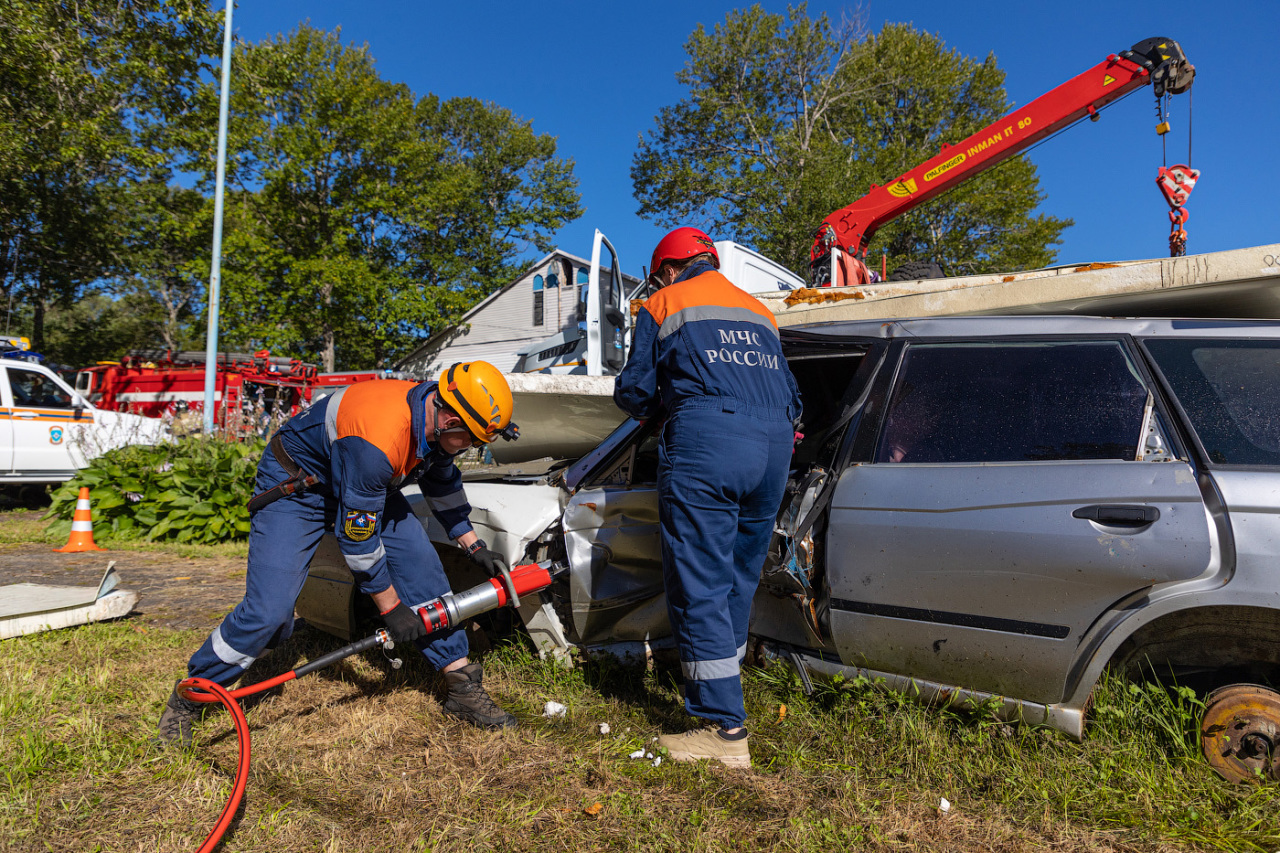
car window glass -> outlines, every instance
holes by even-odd
[[[54,409],[73,409],[72,396],[48,377],[38,372],[10,366],[7,370],[15,406]]]
[[[1232,341],[1209,339],[1166,339],[1146,341],[1146,346],[1165,375],[1213,463],[1249,465],[1280,465],[1280,341]]]
[[[861,389],[853,387],[853,380],[869,347],[857,344],[835,355],[789,357],[788,363],[799,388],[803,410],[800,426],[801,438],[795,448],[792,460],[792,468],[803,470],[813,465],[830,467],[833,463],[845,430],[837,428],[848,423],[847,418],[842,422],[848,407]]]
[[[875,462],[952,463],[1105,459],[1134,460],[1138,455],[1148,394],[1119,341],[1074,342],[916,344],[907,347],[892,395]]]

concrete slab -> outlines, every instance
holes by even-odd
[[[1128,316],[1263,319],[1280,319],[1280,243],[1256,247],[1181,257],[1078,265],[1013,273],[876,284],[863,287],[808,289],[773,295],[756,295],[774,311],[780,326],[855,319],[881,319],[976,314],[1079,314],[1091,316]]]
[[[130,612],[138,599],[137,592],[116,589],[119,579],[112,560],[97,587],[77,587],[24,583],[0,587],[0,640],[22,635],[122,617]]]

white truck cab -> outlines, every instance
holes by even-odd
[[[807,286],[805,280],[777,262],[751,249],[730,241],[717,241],[715,245],[720,263],[719,270],[736,286],[750,294],[769,294],[800,289]]]
[[[18,359],[0,358],[0,483],[57,483],[69,480],[94,457],[109,450],[129,444],[157,444],[169,438],[168,427],[159,419],[97,409],[77,394],[55,373],[42,365]]]

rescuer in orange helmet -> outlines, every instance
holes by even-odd
[[[432,382],[385,380],[361,382],[346,387],[287,421],[272,439],[257,468],[256,493],[250,502],[249,553],[245,597],[190,659],[187,677],[203,677],[229,687],[265,649],[272,648],[292,633],[294,607],[321,536],[332,531],[361,591],[369,594],[396,643],[414,643],[434,667],[442,671],[448,690],[444,712],[483,728],[514,728],[516,719],[493,702],[482,685],[481,664],[469,662],[466,633],[455,629],[428,634],[422,620],[408,605],[432,600],[451,589],[435,547],[399,489],[416,481],[431,512],[472,561],[494,576],[506,570],[506,560],[477,536],[468,519],[471,512],[454,457],[465,449],[517,436],[511,391],[503,375],[487,362],[453,364]],[[161,742],[189,744],[201,706],[173,692],[158,725]]]

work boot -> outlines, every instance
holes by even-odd
[[[487,693],[482,685],[483,670],[480,663],[471,663],[457,670],[443,673],[448,691],[443,707],[447,714],[476,726],[488,729],[499,729],[516,728],[517,719],[497,705]]]
[[[185,699],[178,695],[175,684],[158,724],[158,731],[155,740],[158,745],[165,747],[191,747],[193,740],[193,726],[201,717],[204,709],[203,704]]]
[[[658,745],[667,749],[669,758],[674,761],[685,762],[714,759],[729,767],[739,769],[749,769],[751,765],[747,732],[743,730],[736,735],[726,735],[718,724],[673,735],[664,735],[657,738]]]

